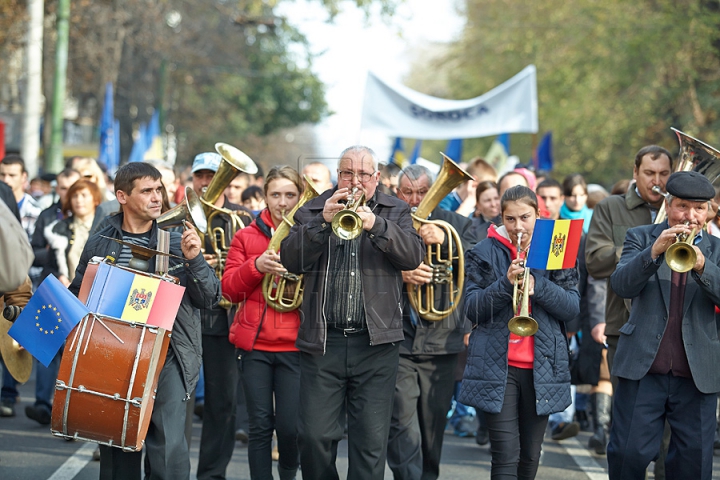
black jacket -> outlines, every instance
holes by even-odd
[[[43,268],[40,278],[40,281],[44,280],[51,273],[58,278],[59,275],[58,265],[55,254],[50,248],[44,231],[47,226],[61,219],[62,219],[61,207],[59,201],[41,212],[36,221],[31,243],[35,255],[34,266]]]
[[[179,278],[180,284],[186,288],[172,331],[170,345],[181,366],[187,399],[194,390],[199,376],[202,352],[200,320],[199,310],[213,307],[220,301],[220,282],[201,254],[191,260],[181,260],[170,257],[169,274]],[[89,260],[94,256],[118,258],[123,246],[100,235],[121,240],[123,213],[107,218],[108,224],[97,233],[91,236],[85,246],[73,281],[69,288],[73,294],[78,295],[84,274]],[[171,231],[170,253],[183,257],[180,245],[181,235]],[[158,240],[156,224],[154,222],[149,241],[149,248],[156,249]],[[155,271],[154,259],[150,259],[150,271]]]
[[[402,270],[413,270],[421,263],[424,256],[424,248],[422,240],[412,225],[409,209],[406,202],[376,191],[375,223],[371,231],[363,231],[360,252],[360,262],[363,279],[362,283],[364,304],[371,346],[403,340],[402,321]],[[290,273],[304,274],[305,289],[301,313],[301,324],[296,345],[303,352],[324,355],[327,325],[323,305],[334,300],[325,296],[327,282],[332,280],[332,272],[327,272],[328,267],[330,238],[333,234],[330,223],[325,221],[322,214],[325,202],[336,190],[331,189],[302,206],[294,216],[295,224],[280,246],[281,262]]]

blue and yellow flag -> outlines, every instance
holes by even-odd
[[[48,366],[72,330],[89,311],[65,286],[51,274],[41,284],[9,331],[8,334],[27,350],[44,365]]]
[[[526,263],[527,268],[550,270],[573,268],[576,262],[580,241],[583,231],[583,220],[559,220],[537,219],[535,225]]]

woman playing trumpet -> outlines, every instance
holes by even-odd
[[[474,406],[484,412],[490,436],[492,461],[491,478],[510,478],[533,479],[537,471],[542,441],[550,413],[562,411],[570,404],[570,376],[568,364],[568,346],[564,330],[564,322],[572,320],[579,312],[578,274],[576,269],[545,271],[533,269],[527,277],[528,285],[518,284],[517,291],[529,295],[529,312],[540,327],[534,336],[521,337],[509,332],[508,321],[519,314],[512,305],[523,303],[513,297],[514,286],[525,273],[524,260],[538,215],[538,204],[536,194],[523,185],[507,189],[501,198],[501,217],[504,225],[500,227],[491,226],[488,231],[488,238],[477,244],[466,256],[466,291],[465,314],[478,327],[471,333],[467,364],[459,398],[462,403]]]
[[[265,194],[267,206],[250,225],[236,234],[230,247],[222,281],[223,291],[235,303],[244,302],[238,311],[230,329],[229,340],[242,351],[239,367],[242,371],[242,379],[247,402],[250,431],[248,449],[249,466],[252,479],[272,479],[271,443],[273,430],[277,432],[279,456],[278,471],[281,480],[294,478],[299,465],[296,422],[299,399],[299,354],[295,342],[300,322],[298,309],[280,313],[267,304],[262,291],[263,278],[269,273],[280,275],[287,272],[280,262],[279,253],[268,249],[272,233],[283,221],[283,215],[297,204],[303,189],[303,181],[295,170],[288,166],[278,166],[270,170],[265,181]]]

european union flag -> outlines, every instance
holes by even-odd
[[[27,350],[44,365],[48,366],[72,330],[89,311],[82,302],[75,297],[65,286],[51,274],[41,284],[9,331],[8,334]]]

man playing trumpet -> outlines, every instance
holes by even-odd
[[[378,179],[377,160],[372,149],[354,145],[343,152],[338,163],[338,186],[307,202],[294,216],[295,224],[281,245],[280,252],[282,263],[290,273],[304,274],[305,288],[301,309],[302,319],[296,342],[300,355],[299,447],[303,477],[315,479],[339,478],[335,463],[338,443],[343,438],[341,412],[346,404],[348,423],[348,480],[384,479],[387,443],[399,354],[399,342],[403,340],[401,299],[402,281],[400,271],[415,269],[422,260],[424,252],[422,241],[413,227],[407,205],[399,200],[377,191]],[[367,203],[357,208],[356,237],[335,234],[331,224],[338,213],[352,217],[342,203],[355,188],[366,195]]]
[[[665,201],[667,220],[661,224],[632,228],[627,233],[620,262],[611,277],[612,288],[621,297],[633,300],[629,320],[621,329],[612,372],[618,379],[613,408],[613,419],[607,453],[610,479],[643,479],[648,465],[658,453],[666,419],[670,425],[672,433],[666,464],[666,479],[710,479],[712,475],[713,442],[716,424],[716,394],[720,389],[720,345],[715,317],[715,305],[720,305],[720,240],[702,231],[707,215],[708,203],[716,194],[708,178],[696,172],[676,172],[669,177],[666,185],[668,194]],[[682,246],[680,255],[690,259],[689,269],[673,267],[676,254],[668,250],[681,236],[687,235],[687,245]]]

